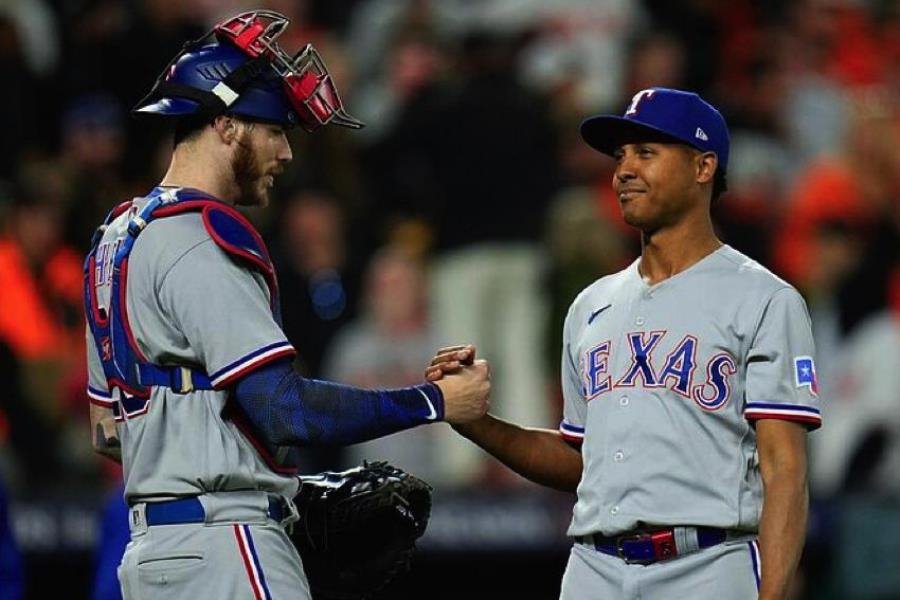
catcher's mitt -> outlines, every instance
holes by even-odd
[[[299,521],[294,524],[290,536],[300,554],[315,600],[343,600],[367,598],[385,586],[399,574],[409,569],[416,540],[424,533],[430,516],[432,487],[425,482],[385,462],[371,462],[343,472],[325,472],[317,475],[301,477],[301,488],[294,500],[300,515]]]

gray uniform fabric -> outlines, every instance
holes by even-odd
[[[820,422],[813,358],[814,348],[806,305],[794,288],[727,244],[682,272],[652,287],[641,279],[637,261],[619,273],[602,278],[584,290],[571,305],[565,324],[562,362],[564,417],[559,429],[566,439],[580,443],[585,466],[568,535],[616,535],[634,530],[670,526],[705,526],[754,533],[758,528],[763,496],[753,421],[760,418],[794,420],[815,428]],[[588,593],[593,584],[580,580],[585,593],[578,596],[572,582],[583,577],[567,573],[564,598],[631,597]],[[605,556],[592,561],[634,569],[618,558]],[[591,547],[576,544],[572,561],[588,552],[598,554]],[[717,551],[707,549],[697,555],[714,556]],[[682,597],[671,593],[643,598]],[[600,571],[581,565],[580,573]]]
[[[196,524],[162,525],[147,527],[143,519],[144,503],[138,503],[129,511],[132,537],[118,571],[124,599],[169,598],[197,600],[201,598],[246,599],[310,598],[308,584],[299,567],[300,558],[294,546],[285,535],[282,525],[268,518],[265,512],[266,494],[246,492],[202,496],[207,522]]]
[[[290,347],[269,306],[269,292],[262,277],[237,263],[210,238],[197,212],[153,220],[138,237],[129,259],[126,296],[129,321],[137,344],[150,363],[195,365],[213,377],[253,366],[255,351],[270,346],[290,351]],[[145,414],[124,419],[118,426],[122,448],[123,466],[126,472],[125,495],[129,501],[219,491],[257,489],[293,496],[298,486],[296,478],[277,475],[270,470],[234,425],[221,416],[228,394],[224,391],[200,390],[181,395],[166,387],[154,387]],[[124,234],[130,212],[118,217],[107,229],[97,255],[111,261],[113,252],[102,252],[103,244],[115,244]],[[107,390],[97,353],[89,355],[91,389]],[[97,292],[100,306],[109,306],[110,281],[100,280]]]
[[[300,561],[280,525],[266,518],[265,508],[269,495],[293,498],[300,483],[296,477],[276,473],[267,466],[256,449],[223,414],[228,392],[208,389],[179,394],[167,387],[153,387],[149,402],[116,423],[122,447],[126,499],[131,505],[183,496],[250,490],[258,495],[259,510],[241,512],[240,494],[222,494],[205,524],[142,526],[132,521],[132,539],[119,572],[126,598],[162,597],[173,598],[247,598],[258,592],[265,598],[308,598],[307,584]],[[153,220],[138,237],[128,261],[127,298],[128,320],[141,353],[153,364],[191,365],[208,373],[215,385],[248,371],[274,355],[290,355],[293,350],[271,312],[269,291],[261,275],[233,259],[211,239],[198,212]],[[109,307],[111,262],[134,209],[116,218],[106,230],[97,251],[96,288],[99,306]],[[119,390],[108,391],[95,342],[89,332],[89,395],[99,403],[114,401]],[[237,523],[249,522],[242,547]],[[254,558],[259,562],[256,570],[248,568]],[[135,207],[141,208],[146,200],[136,200]]]

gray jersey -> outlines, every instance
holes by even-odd
[[[294,354],[270,307],[270,293],[262,276],[237,262],[217,245],[205,228],[200,214],[195,212],[153,220],[138,237],[128,261],[126,307],[135,342],[149,362],[160,365],[190,365],[208,374],[216,386],[234,379],[276,356]],[[279,474],[268,467],[248,439],[222,413],[229,393],[224,390],[201,390],[180,394],[167,387],[153,387],[148,403],[117,421],[121,443],[126,495],[129,501],[218,491],[263,490],[293,497],[298,485],[297,478]],[[112,260],[135,208],[117,217],[107,229],[97,250],[95,276],[98,303],[105,308],[109,305]],[[96,403],[113,402],[120,389],[108,390],[96,344],[89,332],[89,394]],[[137,200],[134,207],[142,208],[147,200]]]
[[[693,525],[756,531],[763,501],[753,420],[764,418],[794,420],[816,428],[820,423],[811,330],[805,303],[796,290],[751,259],[725,245],[686,270],[651,287],[640,278],[637,261],[623,271],[598,280],[579,295],[570,308],[564,328],[563,371],[564,417],[560,430],[566,439],[582,443],[584,469],[569,535],[615,534],[644,526]]]

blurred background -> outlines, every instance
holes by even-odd
[[[577,125],[589,113],[622,111],[637,90],[656,85],[695,90],[721,108],[731,126],[730,190],[713,212],[722,239],[771,268],[803,292],[813,319],[825,427],[810,436],[812,509],[809,535],[794,598],[900,599],[900,21],[897,0],[300,0],[0,0],[0,358],[0,599],[65,597],[116,599],[115,571],[124,527],[119,467],[92,454],[89,437],[80,264],[94,229],[114,204],[149,191],[164,172],[172,144],[167,132],[128,115],[184,41],[197,37],[221,16],[261,6],[285,13],[293,24],[280,43],[291,51],[310,41],[321,51],[351,113],[369,124],[360,132],[329,128],[314,136],[293,132],[294,160],[280,180],[272,207],[249,215],[265,235],[279,271],[286,334],[299,351],[298,368],[307,375],[369,387],[403,386],[420,381],[423,367],[440,344],[473,341],[494,366],[493,412],[526,425],[556,428],[562,412],[558,376],[562,321],[573,296],[587,284],[630,263],[639,254],[639,239],[623,224],[610,186],[613,163],[581,142]],[[556,598],[569,546],[564,535],[574,498],[521,481],[441,425],[434,425],[355,447],[308,451],[304,472],[343,468],[367,459],[386,458],[436,485],[434,515],[411,574],[383,593],[383,598],[488,598],[488,589],[504,589],[503,597]]]

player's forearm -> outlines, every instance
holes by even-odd
[[[760,527],[760,545],[762,577],[759,600],[783,600],[787,598],[790,584],[799,562],[805,539],[808,514],[808,496],[804,478],[802,486],[790,476],[767,485]]]
[[[121,464],[121,447],[116,428],[113,414],[111,410],[97,406],[91,404],[90,417],[92,432],[92,443],[94,451]]]
[[[362,442],[443,418],[443,399],[439,389],[432,384],[393,390],[367,390],[324,381],[306,379],[294,371],[286,361],[265,366],[248,375],[236,384],[235,397],[247,416],[262,435],[271,443],[279,445],[304,446],[311,445],[346,445]]]
[[[771,431],[765,431],[765,427],[795,427],[794,431],[780,433],[781,439],[778,443],[760,446],[761,473],[763,478],[764,494],[760,528],[761,578],[759,600],[785,600],[800,559],[805,540],[808,516],[807,462],[805,448],[805,434],[792,424],[761,422],[758,428],[762,437],[772,438]]]
[[[478,421],[453,427],[462,435],[475,443],[518,474],[534,482],[563,491],[575,492],[581,477],[583,467],[581,454],[567,443],[557,431],[545,429],[527,428],[507,422],[490,415],[486,416]]]

